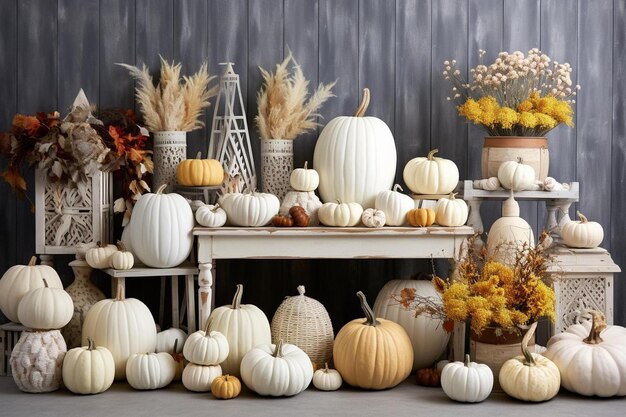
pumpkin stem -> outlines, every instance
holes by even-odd
[[[35,266],[36,264],[37,258],[38,257],[34,255],[30,258],[29,262],[27,266]]]
[[[241,307],[241,300],[243,292],[243,285],[241,284],[237,284],[236,289],[237,287],[236,292],[234,296],[231,308],[234,309],[240,309]]]
[[[42,279],[44,283],[45,288],[49,288],[47,281],[45,278],[42,278]]]
[[[198,151],[196,155],[196,159],[201,159],[202,157],[202,152],[200,151]]]
[[[592,319],[592,324],[589,335],[583,341],[588,344],[599,344],[603,342],[603,340],[600,335],[608,326],[605,317],[603,313],[596,311],[591,311]]]
[[[363,117],[369,105],[370,101],[370,91],[368,88],[364,88],[363,91],[363,95],[362,100],[354,115],[354,117]]]
[[[432,161],[435,154],[439,152],[438,149],[433,149],[428,153],[427,158],[428,160]]]
[[[393,188],[394,193],[399,191],[397,190],[404,191],[402,187],[401,188],[400,184],[395,184]]]
[[[273,357],[277,358],[281,358],[283,356],[282,353],[283,341],[281,338],[276,345],[275,352],[274,350]]]
[[[216,203],[211,210],[212,212],[216,212],[219,207],[220,209],[220,204],[218,203]]]
[[[305,161],[303,168],[306,170],[308,169],[308,161]]]
[[[87,339],[88,343],[87,350],[92,351],[93,349],[94,351],[96,347],[94,341],[89,336]]]
[[[118,240],[116,244],[117,247],[119,251],[123,252],[127,252],[127,249],[124,243],[120,240]]]
[[[532,354],[528,348],[528,344],[530,340],[534,334],[537,326],[537,322],[534,322],[527,331],[522,340],[521,345],[521,349],[525,359],[524,361],[524,365],[529,366],[535,366],[536,362]]]
[[[450,199],[448,200],[454,200],[456,199],[456,195],[459,193],[456,193],[452,192],[453,193],[450,193],[448,198]]]
[[[116,296],[115,300],[118,301],[123,301],[125,298],[124,290],[124,286],[122,284],[120,279],[117,280],[116,289]]]
[[[173,348],[172,354],[178,353],[177,352],[178,338],[176,338],[174,343]]]
[[[465,367],[469,367],[471,360],[470,355],[468,354],[466,354],[464,360],[464,365]]]
[[[163,184],[157,189],[156,194],[162,194],[165,189],[167,186],[167,184]]]
[[[523,164],[523,158],[518,156],[517,159],[517,160],[519,164]]]
[[[298,291],[301,296],[304,296],[305,292],[305,286],[303,285],[299,285],[297,288]]]
[[[329,369],[328,364],[329,363],[325,362],[325,366],[323,371],[326,373],[329,373]]]
[[[209,336],[210,331],[209,330],[210,321],[208,319],[207,321],[204,328],[205,336]]]
[[[584,215],[579,211],[577,211],[577,215],[579,218],[581,223],[587,223],[588,221],[587,217]]]
[[[365,325],[374,326],[374,327],[380,324],[380,323],[376,318],[373,311],[367,302],[366,298],[363,292],[359,291],[358,290],[357,295],[358,299],[359,297],[361,307],[366,317]]]
[[[101,241],[97,241],[96,244],[97,247],[100,248],[102,247],[102,243]]]

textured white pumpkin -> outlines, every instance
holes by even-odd
[[[305,161],[303,168],[298,168],[293,170],[290,176],[290,184],[293,189],[297,191],[311,192],[318,188],[319,184],[319,175],[316,170],[312,169],[308,169],[308,161]]]
[[[243,286],[239,283],[232,305],[226,305],[213,310],[208,320],[209,332],[218,331],[226,337],[229,347],[229,353],[227,359],[222,363],[223,373],[240,376],[240,366],[242,358],[249,350],[258,345],[271,343],[271,333],[269,321],[263,312],[256,306],[249,304],[240,304],[243,292]]]
[[[182,330],[178,328],[171,328],[157,333],[156,340],[156,352],[181,353],[188,337],[187,333]],[[174,347],[176,344],[176,352],[174,352]]]
[[[232,225],[248,227],[259,227],[269,224],[273,216],[279,212],[280,202],[278,198],[271,194],[252,191],[243,193],[227,193],[220,198],[220,205],[226,211],[228,219]]]
[[[565,244],[568,246],[576,248],[594,248],[600,245],[604,237],[603,227],[598,222],[590,222],[581,212],[576,212],[580,220],[578,221],[571,221],[563,225],[561,229],[561,236]]]
[[[126,366],[126,377],[128,382],[134,389],[141,390],[151,390],[163,388],[171,383],[175,376],[177,369],[177,364],[169,353],[162,352],[158,353],[139,353],[131,355],[128,359]]]
[[[38,288],[44,287],[43,277],[50,288],[63,288],[62,282],[54,269],[46,265],[35,265],[37,258],[32,256],[28,265],[17,265],[13,266],[6,271],[0,280],[0,308],[5,316],[12,322],[19,322],[18,317],[18,306],[21,300],[28,292]]]
[[[466,202],[460,199],[455,198],[456,193],[451,193],[447,198],[445,197],[438,200],[435,210],[436,212],[436,223],[442,226],[454,227],[463,225],[466,223],[468,216],[468,208]]]
[[[324,203],[318,211],[319,220],[323,225],[334,227],[347,227],[356,226],[361,220],[363,209],[358,203]]]
[[[221,227],[226,223],[227,219],[227,215],[225,211],[217,204],[215,205],[204,205],[198,208],[195,213],[195,217],[197,222],[201,225],[207,227]]]
[[[532,166],[524,164],[522,159],[519,157],[517,161],[506,161],[501,164],[498,170],[497,177],[503,187],[510,190],[517,191],[522,191],[528,189],[535,184],[535,172]]]
[[[197,331],[191,334],[185,344],[183,352],[186,360],[195,364],[208,366],[221,364],[228,356],[229,352],[229,346],[226,337],[221,333],[217,331],[208,331],[208,323],[206,329]]]
[[[433,319],[423,315],[415,316],[414,312],[406,310],[390,297],[394,294],[399,295],[403,288],[415,288],[418,295],[439,300],[442,299],[429,280],[393,280],[387,282],[379,292],[373,307],[375,316],[389,320],[397,323],[405,329],[411,341],[414,353],[413,370],[429,367],[437,360],[446,349],[450,335],[444,330],[442,321]]]
[[[393,190],[386,190],[379,193],[376,198],[375,203],[375,208],[378,210],[382,210],[385,214],[386,224],[390,226],[400,226],[406,223],[406,213],[414,208],[414,202],[412,198],[407,195],[400,192],[398,190],[403,191],[400,185],[396,184],[393,188]]]
[[[465,362],[458,361],[447,364],[443,369],[441,376],[441,385],[446,395],[455,401],[472,403],[484,401],[490,394],[493,387],[493,374],[491,370],[487,365],[471,362],[469,355],[465,355]]]
[[[241,363],[241,373],[242,379],[247,387],[261,395],[278,396],[293,396],[305,390],[309,385],[313,377],[313,368],[310,360],[306,353],[296,346],[279,341],[277,345],[259,345],[248,352],[244,357]]]
[[[337,117],[330,121],[323,129],[316,143],[314,154],[314,165],[320,176],[319,192],[323,202],[342,201],[359,203],[362,207],[373,207],[378,193],[392,187],[395,176],[397,157],[393,135],[387,125],[380,119],[373,117],[363,117],[369,103],[369,91],[366,87],[363,96],[363,100],[354,117]]]
[[[12,376],[19,389],[25,392],[37,393],[50,392],[60,388],[62,377],[62,365],[67,349],[65,341],[59,330],[52,330],[48,331],[23,331],[11,354],[10,361]]]
[[[122,241],[118,241],[117,246],[116,244],[118,250],[111,255],[110,260],[110,267],[114,269],[121,270],[127,270],[131,269],[134,265],[134,257],[132,253],[128,251],[126,247]]]
[[[454,162],[450,160],[433,156],[438,152],[438,148],[430,151],[426,157],[418,157],[410,160],[405,166],[403,172],[403,178],[405,183],[410,190],[416,194],[448,194],[452,192],[458,184],[459,178],[459,173],[458,168]]]
[[[324,368],[316,370],[314,373],[312,382],[315,387],[316,388],[323,391],[334,391],[340,388],[342,384],[342,378],[340,374],[337,370],[333,369],[329,369],[326,362]]]
[[[295,206],[299,206],[303,207],[309,216],[309,226],[315,226],[319,225],[318,210],[323,204],[314,192],[290,191],[285,195],[278,214],[284,215],[288,215],[291,207]]]
[[[72,392],[78,394],[96,394],[106,391],[112,384],[114,380],[115,370],[115,365],[113,357],[110,351],[104,347],[100,346],[96,347],[93,341],[89,340],[88,346],[79,347],[72,349],[66,353],[63,363],[62,372],[63,382],[66,388]]]
[[[60,329],[69,323],[72,318],[74,311],[74,305],[72,299],[68,293],[62,289],[58,288],[49,288],[46,280],[44,279],[44,287],[35,289],[26,294],[19,303],[18,310],[18,318],[25,327],[42,330]]]
[[[487,236],[487,244],[488,254],[496,260],[508,265],[514,266],[517,254],[519,250],[525,247],[534,247],[534,234],[531,227],[520,215],[519,205],[515,200],[511,191],[511,195],[503,204],[502,213],[502,217],[496,220],[491,227]]]
[[[133,210],[132,219],[129,225],[133,252],[139,260],[148,266],[158,268],[168,268],[177,266],[187,259],[191,251],[193,243],[192,230],[195,224],[193,214],[189,205],[183,197],[175,193],[161,194],[167,185],[162,185],[155,194],[150,193],[142,195],[138,200]]]
[[[222,375],[222,369],[220,365],[206,366],[189,363],[185,368],[183,372],[182,379],[183,384],[188,391],[201,392],[211,392],[211,385],[214,379]]]
[[[361,218],[362,223],[367,227],[374,228],[379,228],[384,226],[386,222],[386,216],[384,211],[373,208],[369,208],[364,210]]]
[[[91,248],[86,251],[85,258],[86,262],[94,269],[105,269],[110,267],[111,263],[111,257],[113,253],[117,252],[117,246],[110,244],[104,245],[100,242],[97,242],[96,246]]]

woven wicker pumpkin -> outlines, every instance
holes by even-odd
[[[325,307],[318,301],[304,295],[305,287],[301,285],[297,287],[299,295],[286,298],[276,311],[271,323],[272,343],[276,343],[282,339],[284,343],[294,344],[307,353],[311,360],[317,363],[324,363],[329,361],[332,355],[334,335],[331,320]]]

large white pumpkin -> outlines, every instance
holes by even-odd
[[[58,288],[49,288],[46,279],[43,279],[45,287],[36,289],[26,294],[22,299],[18,307],[18,317],[20,321],[25,327],[42,330],[60,329],[69,323],[72,318],[74,311],[74,305],[72,299],[68,293],[62,289]]]
[[[414,208],[414,202],[412,198],[407,195],[402,193],[402,189],[400,185],[396,184],[393,188],[393,190],[386,190],[379,193],[375,200],[375,209],[382,210],[385,214],[386,224],[390,226],[400,226],[406,223],[406,213]]]
[[[444,330],[442,321],[433,319],[423,315],[415,316],[414,312],[405,309],[390,297],[394,294],[399,295],[403,288],[415,288],[418,295],[440,300],[440,296],[430,281],[424,280],[393,280],[386,283],[378,294],[373,308],[375,316],[389,320],[399,324],[405,329],[412,343],[414,355],[413,370],[431,367],[446,349],[450,335]]]
[[[603,227],[599,223],[591,221],[588,221],[587,217],[578,211],[577,214],[580,220],[578,221],[571,221],[563,225],[561,229],[561,235],[565,244],[568,246],[576,248],[594,248],[601,244],[604,237]]]
[[[465,355],[465,362],[458,361],[447,364],[443,369],[441,376],[441,384],[444,391],[447,396],[455,401],[472,403],[484,401],[490,394],[492,390],[494,378],[492,370],[486,364],[480,364],[470,361],[470,355]]]
[[[363,209],[358,203],[343,203],[339,202],[335,203],[328,202],[323,204],[318,211],[318,216],[321,223],[327,226],[336,227],[347,227],[356,226],[361,220]]]
[[[403,178],[408,188],[416,194],[448,194],[452,192],[458,184],[459,178],[459,172],[458,168],[454,162],[447,159],[433,156],[438,152],[438,148],[430,151],[426,157],[418,157],[410,160],[405,166],[403,172]]]
[[[337,201],[355,202],[364,207],[373,207],[378,193],[392,187],[395,176],[397,157],[393,135],[385,122],[375,117],[363,117],[369,104],[369,90],[365,88],[362,102],[354,117],[341,116],[333,119],[324,127],[317,141],[314,153],[314,166],[320,177],[319,191],[323,202]]]
[[[6,271],[0,280],[0,308],[5,316],[12,322],[19,322],[18,317],[18,306],[22,298],[30,291],[44,286],[43,278],[46,278],[47,285],[51,288],[63,288],[62,282],[54,269],[46,265],[36,265],[37,256],[32,256],[28,265],[17,265],[13,266]]]
[[[189,205],[183,197],[175,193],[161,194],[167,185],[162,185],[155,194],[148,193],[141,196],[134,207],[131,221],[127,227],[130,227],[132,252],[147,266],[158,268],[168,268],[177,266],[187,259],[191,251],[193,243],[192,230],[195,224],[193,214]]]
[[[249,350],[258,345],[271,343],[271,333],[269,321],[263,312],[256,306],[249,304],[240,304],[243,292],[243,286],[239,283],[232,305],[226,305],[213,310],[208,320],[208,332],[217,331],[223,334],[228,341],[229,349],[228,357],[222,364],[224,374],[240,375],[240,366],[242,358]]]
[[[19,389],[25,392],[38,393],[54,391],[60,388],[62,377],[62,365],[67,349],[65,341],[59,330],[52,330],[48,331],[23,331],[11,354],[10,361],[12,376]]]
[[[487,238],[487,247],[489,255],[500,262],[509,265],[514,265],[516,261],[516,256],[518,251],[525,247],[534,247],[534,234],[531,227],[520,215],[519,205],[515,200],[511,191],[511,195],[503,204],[502,213],[502,217],[496,220],[490,228]]]
[[[72,392],[78,394],[96,394],[106,391],[112,384],[114,380],[115,369],[115,365],[113,357],[110,351],[104,347],[100,346],[96,347],[92,340],[88,340],[88,346],[79,347],[72,349],[66,353],[63,363],[62,372],[64,385]]]
[[[279,214],[287,216],[291,207],[296,206],[302,206],[309,216],[309,226],[315,226],[319,225],[318,210],[323,204],[313,191],[308,192],[300,191],[289,191],[285,196],[280,207]]]
[[[467,220],[469,212],[466,202],[461,199],[456,199],[455,197],[456,193],[451,193],[449,197],[445,197],[438,200],[435,210],[436,212],[436,223],[442,226],[454,227],[464,225]]]
[[[236,226],[253,227],[259,227],[269,224],[273,216],[279,212],[280,202],[278,198],[272,194],[253,191],[242,193],[227,193],[220,198],[220,205],[226,212],[229,222]]]
[[[128,382],[134,389],[141,390],[152,390],[162,388],[170,384],[176,375],[177,365],[175,361],[169,353],[162,352],[158,353],[139,353],[131,355],[128,359],[126,366],[126,375]]]

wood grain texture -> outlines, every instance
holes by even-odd
[[[174,54],[174,21],[173,17],[174,11],[174,0],[136,0],[136,15],[135,34],[136,60],[137,64],[145,63],[150,69],[153,74],[158,74],[160,67],[160,56],[167,60],[172,61]]]

